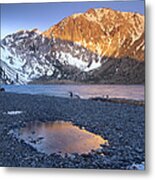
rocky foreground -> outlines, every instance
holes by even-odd
[[[38,95],[31,95],[21,94],[23,95],[1,92],[0,95],[0,138],[1,136],[0,145],[0,166],[11,167],[43,167],[66,168],[87,168],[110,169],[134,169],[134,165],[142,164],[145,160],[145,145],[144,143],[145,137],[144,130],[145,132],[144,111],[144,106],[132,105],[123,103],[103,102],[90,100],[72,99],[53,97]],[[10,134],[9,131],[16,128],[24,127],[29,121],[40,121],[44,122],[49,121],[56,121],[54,120],[72,121],[72,123],[84,128],[89,131],[99,135],[108,140],[109,146],[102,145],[102,148],[92,153],[79,155],[75,153],[70,155],[63,156],[56,154],[47,155],[36,151],[35,149],[28,145],[23,141],[19,141]],[[22,114],[11,114],[10,111],[22,111]]]

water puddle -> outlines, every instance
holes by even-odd
[[[44,123],[40,122],[33,122],[29,123],[26,127],[22,128],[19,130],[14,132],[15,135],[18,139],[23,140],[28,144],[35,148],[40,152],[47,153],[45,154],[59,153],[63,154],[68,153],[76,153],[81,154],[85,153],[86,154],[90,152],[99,148],[101,144],[103,144],[107,143],[107,140],[104,140],[101,136],[97,135],[94,134],[78,127],[74,125],[70,122],[58,121],[54,121],[56,122],[48,122]]]

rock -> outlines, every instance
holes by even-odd
[[[94,151],[98,154],[104,153],[103,152],[103,148],[101,147],[96,150]]]
[[[73,160],[77,157],[73,154],[69,154],[68,157],[72,160]]]
[[[136,152],[141,153],[143,152],[143,149],[137,147],[135,148]]]
[[[117,155],[113,155],[111,158],[112,161],[115,161],[119,159]]]
[[[84,158],[88,158],[91,157],[91,154],[89,153],[87,154],[82,154],[80,155]]]
[[[37,140],[37,142],[39,142],[45,138],[43,137],[38,137]]]
[[[116,128],[116,130],[121,130],[122,129],[120,125],[117,125]]]
[[[36,167],[36,162],[34,161],[32,161],[31,164],[32,167]]]
[[[132,170],[145,170],[145,166],[143,162],[140,164],[133,163],[132,165],[127,166],[127,168],[125,169]]]
[[[5,92],[5,89],[4,88],[0,88],[0,92]]]

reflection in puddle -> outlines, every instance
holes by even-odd
[[[91,150],[95,150],[99,148],[101,144],[103,144],[107,143],[107,140],[105,140],[101,137],[85,130],[83,130],[69,122],[60,121],[57,121],[53,122],[48,122],[44,123],[38,122],[33,122],[29,123],[26,127],[21,129],[17,132],[14,132],[16,136],[18,139],[22,139],[28,144],[29,144],[35,148],[40,152],[47,153],[45,154],[60,153],[64,154],[67,153],[79,153],[79,154],[92,152],[91,151]]]

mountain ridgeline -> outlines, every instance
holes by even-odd
[[[145,49],[144,34],[144,16],[136,13],[131,13],[116,11],[111,9],[101,8],[99,9],[89,9],[86,13],[76,14],[65,18],[61,21],[44,32],[40,32],[38,29],[28,30],[22,30],[6,36],[0,43],[1,54],[0,59],[0,79],[1,83],[12,84],[43,83],[91,83],[114,84],[142,84],[145,80],[145,70],[144,53]]]

